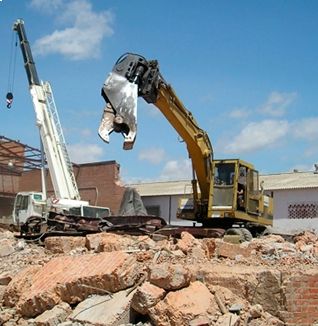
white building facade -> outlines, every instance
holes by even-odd
[[[303,230],[312,230],[318,233],[318,173],[310,172],[294,172],[290,173],[285,173],[260,176],[260,181],[262,181],[265,192],[272,194],[274,203],[274,219],[273,226],[275,231],[285,233],[292,233],[299,232]],[[191,196],[192,189],[190,180],[185,181],[172,181],[134,184],[129,186],[136,188],[140,195],[149,214],[160,216],[166,219],[167,223],[174,225],[193,225],[191,221],[176,220],[176,214],[180,199],[186,196]]]
[[[292,233],[304,230],[312,230],[318,233],[318,173],[310,172],[294,172],[290,173],[286,173],[269,175],[265,175],[260,178],[264,181],[264,189],[273,194],[274,204],[274,227],[281,232],[290,232]]]

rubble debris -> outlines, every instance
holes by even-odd
[[[11,275],[8,273],[4,273],[0,274],[0,286],[3,285],[8,285],[12,279]]]
[[[0,257],[5,257],[10,255],[15,252],[15,249],[13,245],[12,244],[13,241],[10,239],[3,239],[1,240],[0,241]]]
[[[129,323],[132,318],[131,313],[130,307],[133,293],[127,295],[126,291],[121,291],[110,295],[94,295],[90,297],[78,304],[69,318],[73,321],[77,321],[86,324],[90,325],[109,326],[117,326]]]
[[[249,311],[251,318],[260,318],[262,315],[264,311],[262,306],[260,304],[256,304],[251,307]]]
[[[14,251],[6,257],[0,257],[0,325],[6,326],[57,325],[61,326],[104,325],[142,326],[173,325],[189,325],[193,326],[216,325],[264,326],[271,325],[284,326],[295,325],[304,326],[313,325],[318,319],[317,302],[318,282],[318,258],[314,250],[318,245],[317,236],[313,233],[304,232],[287,241],[279,235],[264,236],[241,244],[227,243],[221,239],[197,238],[184,230],[178,239],[167,235],[155,242],[150,235],[134,235],[103,232],[79,237],[46,237],[44,247],[32,241],[18,239],[9,231],[0,230],[0,240],[10,244]]]
[[[216,239],[215,243],[216,247],[215,250],[217,255],[220,256],[228,258],[234,259],[238,256],[248,257],[251,256],[251,248],[249,247],[247,242],[245,242],[241,244],[234,244],[226,242],[220,239]]]
[[[86,246],[86,238],[81,236],[76,237],[74,236],[65,237],[61,236],[52,236],[54,237],[49,237],[45,238],[44,242],[45,248],[53,253],[68,253],[79,248],[83,250],[85,250],[86,249],[85,244]]]
[[[138,268],[133,257],[121,252],[115,252],[113,253],[105,253],[76,256],[63,256],[55,258],[34,272],[31,276],[24,271],[22,276],[18,276],[20,282],[24,282],[25,286],[22,295],[17,297],[12,290],[11,284],[8,285],[8,290],[5,292],[6,302],[9,303],[15,302],[18,298],[17,306],[17,310],[22,316],[33,317],[53,307],[62,301],[72,304],[80,302],[89,295],[96,292],[96,290],[81,286],[88,285],[114,292],[124,289],[133,285],[138,275]]]
[[[13,279],[8,285],[5,290],[3,297],[3,302],[5,306],[11,307],[15,307],[19,300],[21,296],[25,293],[27,293],[32,284],[34,275],[41,269],[41,265],[37,265],[33,266],[30,266],[24,269],[13,278]]]
[[[152,284],[149,282],[145,282],[138,288],[133,297],[132,304],[132,308],[139,313],[143,315],[148,314],[149,312],[149,308],[153,307],[155,305],[165,296],[166,292],[165,290]]]
[[[195,318],[202,317],[209,319],[211,324],[212,324],[215,318],[219,313],[218,307],[215,301],[214,297],[205,285],[199,281],[195,281],[189,285],[189,287],[176,291],[172,291],[167,294],[163,300],[153,307],[149,309],[151,320],[157,325],[167,326],[172,325],[186,325]]]
[[[218,318],[217,323],[214,325],[219,326],[239,326],[240,318],[235,314],[229,312]]]
[[[189,270],[180,264],[174,264],[165,263],[161,264],[150,266],[149,278],[150,282],[155,285],[166,290],[177,290],[187,286],[190,284],[191,274]]]
[[[37,316],[33,321],[31,319],[31,321],[34,325],[35,326],[53,326],[58,325],[62,322],[64,322],[71,313],[72,311],[70,305],[64,302],[61,302],[60,304],[56,306],[49,310],[44,311],[41,315]]]

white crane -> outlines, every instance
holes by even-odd
[[[109,215],[109,209],[95,206],[89,206],[89,202],[81,200],[72,166],[67,150],[63,133],[53,95],[51,87],[49,83],[40,81],[37,73],[30,46],[26,36],[23,20],[19,19],[14,23],[13,29],[17,32],[19,39],[28,80],[29,84],[29,88],[32,99],[36,117],[36,123],[39,129],[40,135],[48,166],[54,190],[55,196],[54,200],[49,202],[52,207],[45,207],[50,209],[54,206],[63,209],[76,209],[77,214],[84,216],[88,215],[94,217],[102,215],[105,216]],[[20,224],[26,222],[28,217],[43,214],[40,208],[46,198],[45,193],[39,193],[32,192],[28,193],[20,193],[17,195],[13,214],[16,220],[16,224]],[[28,196],[28,201],[22,198]],[[21,207],[25,209],[23,214]]]

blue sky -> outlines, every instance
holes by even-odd
[[[111,134],[111,144],[104,144],[97,134],[104,104],[99,90],[116,60],[125,52],[139,53],[149,59],[158,59],[164,77],[173,87],[182,101],[193,114],[200,126],[208,132],[213,145],[215,158],[241,158],[252,163],[262,174],[292,171],[295,167],[300,170],[311,170],[317,161],[318,117],[317,113],[318,93],[318,65],[317,61],[318,39],[318,1],[256,1],[218,1],[206,0],[196,1],[150,1],[34,0],[30,1],[2,0],[0,4],[0,37],[1,41],[0,64],[1,77],[0,88],[3,98],[3,104],[0,108],[0,134],[39,148],[39,138],[19,46],[17,50],[13,92],[15,96],[11,111],[5,107],[5,96],[14,77],[8,78],[13,34],[12,25],[17,18],[23,18],[40,78],[51,83],[71,158],[74,162],[79,163],[107,160],[116,160],[121,166],[121,176],[124,182],[191,178],[190,165],[185,145],[157,108],[139,99],[138,114],[138,132],[134,150],[122,151],[123,138],[118,134]]]

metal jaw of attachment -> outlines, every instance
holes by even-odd
[[[98,130],[99,135],[105,142],[109,143],[109,135],[114,131],[118,133],[122,133],[124,137],[124,141],[123,148],[127,150],[133,148],[137,130],[137,108],[138,86],[137,84],[129,82],[126,78],[114,72],[111,72],[106,80],[102,89],[102,94],[106,102],[106,106],[104,109],[102,119]]]

